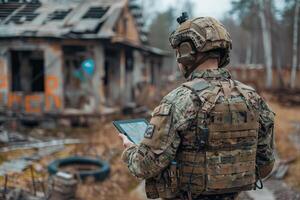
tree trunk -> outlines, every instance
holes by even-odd
[[[252,45],[249,45],[246,52],[246,59],[245,63],[248,65],[251,64],[252,50]]]
[[[284,76],[281,65],[280,57],[281,56],[277,55],[277,60],[276,58],[277,64],[276,63],[277,69],[277,75],[279,82],[279,87],[280,89],[285,87],[284,84],[283,76]]]
[[[296,84],[297,65],[298,47],[298,30],[299,12],[299,0],[295,0],[295,13],[294,18],[293,35],[293,53],[292,64],[291,81],[291,88],[294,89]]]
[[[256,0],[256,2],[259,8],[259,15],[261,23],[262,29],[262,33],[264,50],[264,54],[266,67],[267,73],[266,82],[266,86],[267,88],[271,88],[272,86],[273,77],[272,72],[272,54],[271,35],[270,30],[267,26],[267,22],[265,14],[265,4],[267,3],[266,0]]]

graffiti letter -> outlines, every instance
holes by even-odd
[[[41,111],[41,96],[35,95],[31,95],[33,96],[26,96],[25,99],[25,111],[29,113],[40,113]]]
[[[53,76],[48,76],[46,79],[46,84],[45,101],[45,110],[48,111],[52,109],[52,105],[54,105],[56,109],[57,109],[61,108],[62,104],[60,98],[55,93],[59,86],[59,82],[57,77]]]

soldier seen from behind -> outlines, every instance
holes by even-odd
[[[122,156],[130,171],[134,176],[146,180],[146,193],[148,198],[179,199],[185,200],[212,199],[235,199],[241,191],[250,190],[263,187],[261,180],[271,172],[274,162],[274,146],[273,142],[274,114],[265,102],[256,92],[253,88],[242,83],[232,79],[230,74],[225,68],[229,62],[229,54],[232,44],[229,34],[221,23],[210,17],[202,17],[188,20],[186,14],[177,19],[180,24],[176,31],[171,34],[170,43],[175,50],[179,68],[187,81],[164,97],[158,107],[153,111],[151,122],[140,145],[133,145],[126,137],[121,136],[126,148]]]

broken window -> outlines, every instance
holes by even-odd
[[[83,19],[98,19],[102,18],[104,14],[108,11],[109,7],[90,7],[86,14],[83,17]]]
[[[0,3],[0,22],[4,20],[12,13],[22,5],[18,4],[14,4]]]
[[[126,51],[126,71],[131,72],[132,72],[134,67],[133,58],[133,52],[131,51]]]
[[[34,12],[42,5],[39,3],[27,3],[29,4],[24,4],[19,7],[16,11],[18,12],[14,13],[10,13],[10,14],[14,14],[4,23],[6,24],[13,23],[17,24],[21,24],[25,22],[29,22],[36,18],[39,14]]]
[[[43,51],[14,51],[14,50],[10,52],[11,58],[10,62],[11,64],[11,91],[34,92],[44,92],[44,76],[45,72]]]
[[[65,19],[65,18],[72,10],[73,9],[70,9],[66,10],[56,10],[48,15],[47,20],[48,21],[61,20]]]

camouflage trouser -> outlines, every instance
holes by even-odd
[[[230,194],[211,195],[201,195],[196,198],[191,199],[194,200],[236,200],[238,195],[238,193],[232,193]],[[165,200],[190,200],[184,195],[180,195],[182,196],[170,199],[162,199]]]

